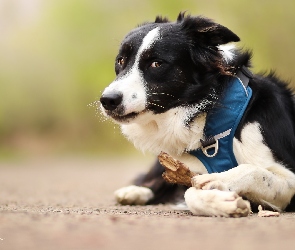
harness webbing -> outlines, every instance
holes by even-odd
[[[233,141],[235,132],[252,96],[252,91],[248,84],[249,80],[252,76],[251,72],[246,68],[244,66],[229,83],[219,102],[218,106],[214,107],[207,115],[204,131],[204,136],[205,140],[201,140],[202,146],[195,150],[188,152],[197,157],[204,165],[209,173],[220,172],[226,171],[238,165],[233,152]]]

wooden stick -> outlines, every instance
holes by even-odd
[[[184,185],[190,187],[192,186],[191,179],[193,177],[197,174],[189,170],[189,168],[187,167],[181,162],[175,159],[168,154],[164,152],[161,152],[158,157],[161,164],[165,169],[165,171],[162,175],[164,179],[165,180],[170,183]]]

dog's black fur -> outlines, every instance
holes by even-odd
[[[239,41],[239,37],[228,29],[204,17],[192,17],[181,13],[175,23],[170,23],[167,18],[157,17],[155,23],[145,23],[127,35],[123,42],[116,61],[116,72],[118,78],[126,73],[132,66],[135,61],[130,61],[138,50],[140,42],[147,33],[158,26],[163,27],[162,37],[164,42],[155,43],[152,52],[145,53],[139,67],[144,73],[144,78],[147,84],[148,100],[147,110],[159,115],[175,107],[198,103],[202,100],[212,98],[209,103],[188,118],[185,125],[189,126],[193,119],[201,113],[210,111],[214,105],[218,105],[218,97],[222,95],[223,90],[233,75],[235,75],[242,66],[250,67],[251,52],[236,49],[233,60],[225,61],[218,47],[220,45]],[[270,149],[276,161],[281,163],[295,174],[295,107],[294,96],[287,83],[279,80],[273,72],[269,74],[254,75],[249,84],[253,92],[251,100],[237,129],[234,136],[241,141],[241,132],[245,124],[256,122],[260,124],[265,145]],[[140,176],[135,182],[136,185],[150,188],[154,194],[154,198],[147,203],[153,204],[169,200],[180,191],[185,191],[184,187],[168,184],[162,179],[163,167],[157,162],[147,175]],[[127,116],[122,115],[123,111],[118,109],[108,110],[106,103],[102,99],[102,105],[107,109],[106,114],[120,122],[129,122],[130,118],[137,117],[137,113]],[[161,66],[152,70],[148,67],[156,58]],[[294,197],[286,209],[288,211],[295,210],[295,201]],[[213,91],[215,95],[207,95]],[[125,60],[121,65],[120,60]],[[166,93],[165,96],[159,93]]]

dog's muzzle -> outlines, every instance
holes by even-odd
[[[135,112],[125,113],[125,108],[123,104],[123,94],[119,91],[114,91],[107,93],[103,94],[101,98],[100,97],[100,102],[106,116],[110,117],[116,121],[120,123],[127,122],[134,118],[139,114]]]

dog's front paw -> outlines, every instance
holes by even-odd
[[[251,210],[249,201],[244,200],[240,197],[234,192],[228,192],[217,190],[201,190],[191,187],[186,191],[185,196],[185,200],[187,205],[189,209],[193,214],[202,216],[233,217],[243,217],[248,215]]]
[[[218,177],[221,175],[214,173],[212,174],[206,174],[194,176],[191,181],[192,182],[192,186],[198,189],[208,190],[217,189],[223,191],[229,191],[229,189],[225,183]]]
[[[151,189],[145,187],[141,187],[133,185],[125,187],[119,189],[115,191],[115,197],[118,203],[122,204],[123,205],[144,205],[154,197],[154,195]]]

